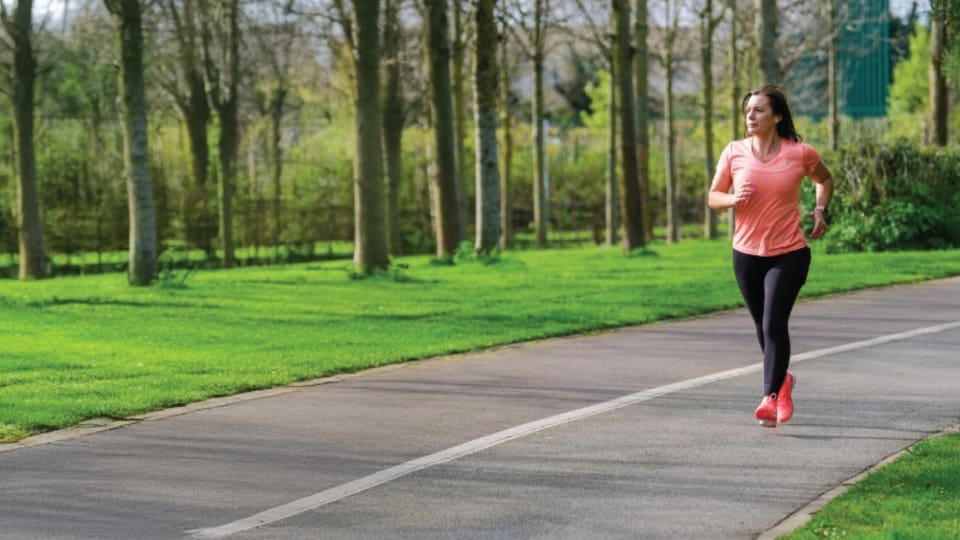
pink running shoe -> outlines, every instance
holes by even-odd
[[[761,426],[771,428],[776,427],[777,419],[778,403],[777,394],[772,394],[768,396],[765,396],[760,404],[755,411],[755,417],[758,419]]]
[[[777,402],[777,421],[781,423],[785,423],[789,421],[793,414],[793,410],[792,391],[796,384],[796,377],[789,371],[779,391]]]

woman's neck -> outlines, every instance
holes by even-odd
[[[777,133],[773,133],[765,136],[754,134],[750,141],[751,149],[755,157],[761,161],[767,161],[773,158],[779,153],[781,144],[781,139]]]

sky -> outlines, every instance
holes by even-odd
[[[906,16],[910,11],[912,4],[912,0],[889,0],[890,10],[894,15],[901,18]],[[927,13],[929,4],[928,0],[918,0],[917,2],[919,11],[921,15]]]

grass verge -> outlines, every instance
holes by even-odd
[[[593,247],[508,253],[495,261],[438,264],[429,257],[400,258],[391,271],[369,279],[351,279],[352,269],[339,262],[195,272],[173,271],[153,288],[129,288],[121,275],[99,275],[30,282],[0,281],[0,325],[4,332],[0,368],[0,442],[9,442],[97,417],[119,418],[214,397],[408,360],[514,342],[684,317],[742,305],[733,277],[727,241],[690,241],[677,245],[654,244],[651,249],[625,256],[617,250]],[[910,456],[873,475],[826,508],[790,538],[958,538],[960,436],[953,436],[917,444]],[[829,255],[816,253],[803,297],[960,274],[960,250],[947,251]]]
[[[960,453],[960,433],[954,433],[946,436],[928,439],[912,446],[907,454],[867,476],[818,512],[811,521],[789,534],[779,537],[785,540],[806,540],[828,538],[870,539],[877,540],[943,540],[960,538],[960,468],[957,463],[957,457]]]
[[[413,359],[478,349],[503,344],[689,316],[742,305],[730,268],[730,248],[725,241],[692,241],[677,245],[655,244],[652,249],[625,257],[619,250],[594,247],[508,253],[492,264],[465,261],[455,265],[436,264],[429,256],[397,260],[393,271],[371,279],[352,279],[343,262],[260,267],[169,276],[153,288],[129,288],[120,275],[97,275],[28,282],[0,281],[0,325],[4,330],[0,374],[0,442],[8,442],[96,417],[119,418],[214,397]],[[816,255],[804,296],[960,274],[960,250],[936,252]]]

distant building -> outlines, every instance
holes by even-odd
[[[888,90],[891,78],[889,6],[889,0],[837,0],[840,30],[838,48],[838,107],[842,115],[857,119],[887,116]],[[803,56],[786,76],[786,87],[794,91],[791,97],[792,105],[797,114],[821,118],[828,113],[827,65],[828,61],[826,46]]]

